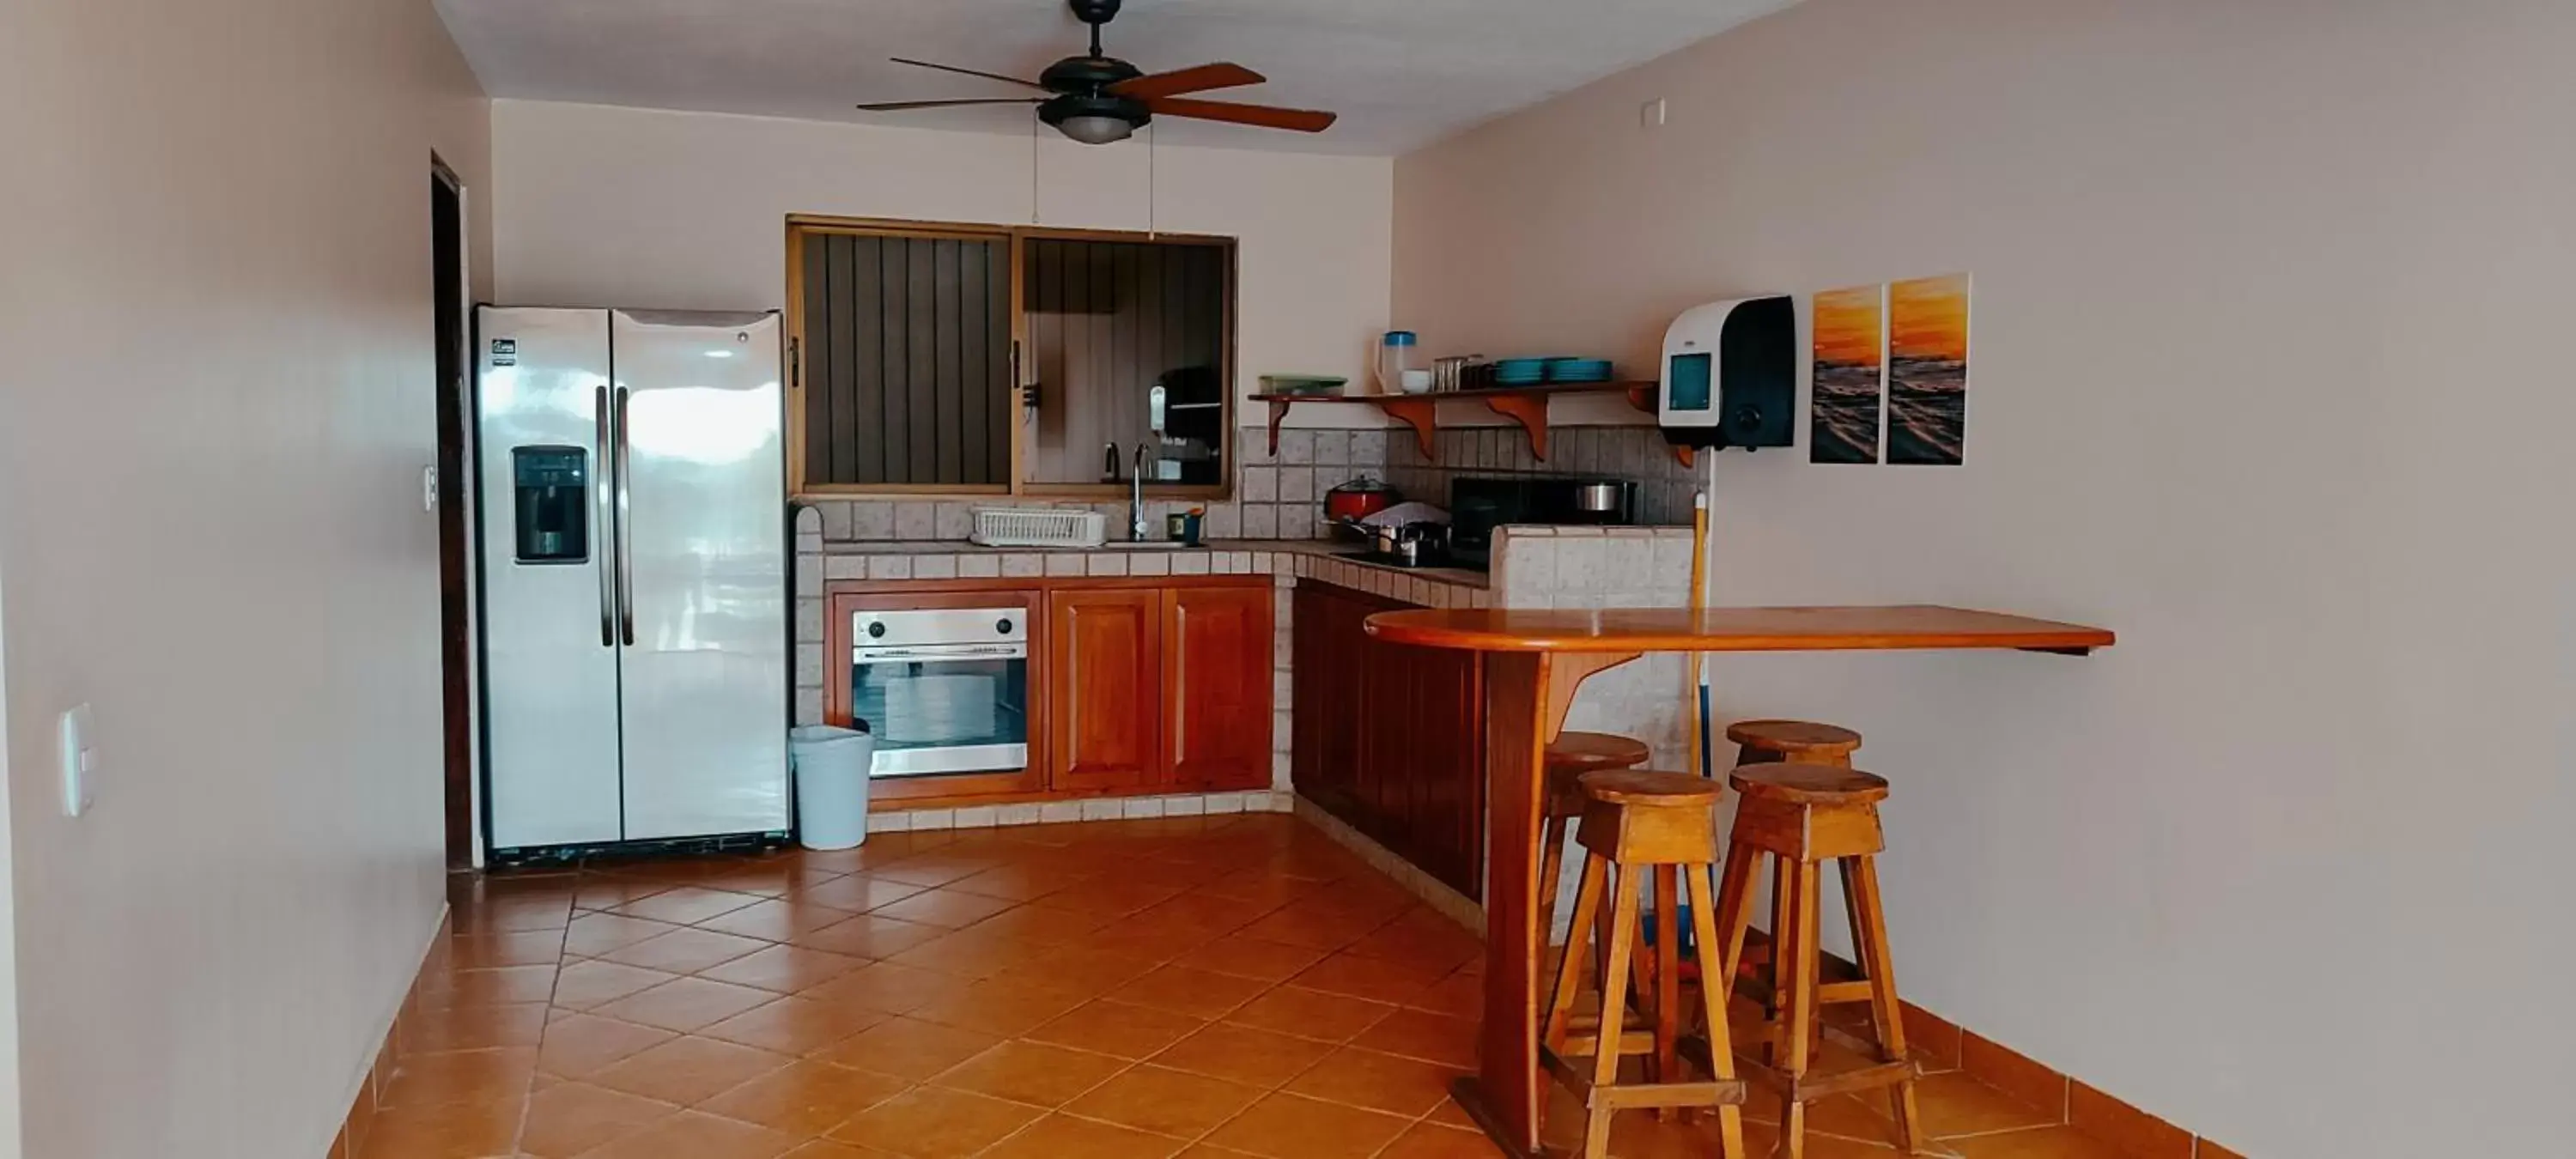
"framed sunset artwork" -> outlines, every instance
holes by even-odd
[[[1961,465],[1968,386],[1971,278],[1967,273],[1889,283],[1887,308],[1889,320],[1886,461],[1892,464]]]
[[[1813,300],[1813,394],[1810,405],[1810,459],[1812,463],[1869,464],[1878,462],[1884,374],[1883,285],[1818,292]]]

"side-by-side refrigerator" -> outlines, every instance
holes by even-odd
[[[780,325],[775,313],[713,314],[485,307],[477,311],[480,547],[488,847],[496,853],[786,831],[789,567],[784,496]]]

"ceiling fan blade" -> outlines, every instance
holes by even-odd
[[[1043,103],[1047,98],[1028,97],[1024,98],[998,98],[923,100],[861,104],[854,107],[862,111],[883,112],[945,107],[988,105],[1022,105]]]
[[[1145,101],[1148,108],[1155,114],[1226,122],[1307,132],[1321,132],[1337,121],[1337,114],[1323,111],[1292,109],[1258,105],[1179,98],[1158,98]]]
[[[994,73],[960,67],[904,58],[889,58],[892,62],[994,80],[1052,92],[1043,85],[1036,82]]]
[[[1261,74],[1238,64],[1222,62],[1137,77],[1109,86],[1109,92],[1141,100],[1223,88],[1259,84],[1268,79]]]

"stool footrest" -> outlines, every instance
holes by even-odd
[[[1796,1102],[1809,1103],[1837,1095],[1891,1086],[1918,1078],[1917,1069],[1912,1060],[1875,1064],[1829,1074],[1810,1073],[1793,1080],[1776,1068],[1752,1059],[1738,1057],[1737,1066],[1751,1078],[1770,1088],[1781,1090]]]
[[[1622,1056],[1652,1055],[1656,1049],[1652,1029],[1636,1029],[1623,1032],[1619,1037],[1617,1048]],[[1596,1055],[1599,1048],[1598,1035],[1591,1033],[1569,1034],[1563,1048],[1569,1055],[1587,1057]]]
[[[1589,1076],[1553,1051],[1542,1047],[1540,1053],[1543,1066],[1571,1089],[1587,1107],[1611,1108],[1741,1106],[1748,1100],[1749,1086],[1743,1079],[1595,1086]]]
[[[1871,1003],[1875,997],[1873,985],[1866,981],[1824,983],[1816,988],[1816,1001],[1821,1004]]]

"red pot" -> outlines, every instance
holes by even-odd
[[[1387,509],[1399,500],[1399,494],[1385,483],[1370,477],[1361,477],[1330,489],[1325,497],[1325,515],[1330,521],[1357,520]]]

